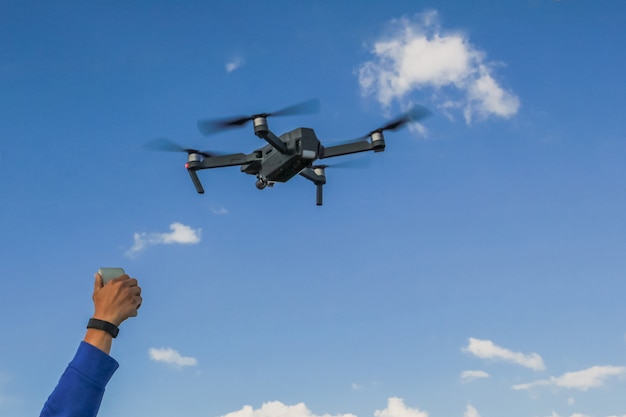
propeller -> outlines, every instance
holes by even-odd
[[[198,121],[198,128],[202,134],[207,135],[223,130],[235,127],[240,127],[253,120],[259,117],[265,117],[285,116],[301,114],[311,114],[319,112],[320,104],[318,99],[313,99],[292,105],[270,113],[261,113],[249,116],[241,116],[218,119],[206,119]]]
[[[365,139],[376,133],[381,133],[384,131],[393,131],[398,129],[411,122],[417,122],[433,114],[431,112],[428,108],[420,105],[417,105],[405,113],[389,122],[383,126],[374,130],[363,136],[346,142],[351,142]]]
[[[349,160],[345,161],[337,162],[330,164],[323,164],[315,165],[311,167],[312,169],[319,168],[325,169],[328,168],[336,169],[334,168],[349,169],[363,169],[369,167],[372,163],[371,159],[367,158],[361,158],[357,159]]]
[[[190,148],[186,148],[168,139],[164,138],[159,138],[151,141],[144,145],[144,148],[148,150],[160,151],[175,152],[184,152],[188,154],[197,154],[201,155],[206,158],[221,155],[214,152],[201,151],[194,149]]]

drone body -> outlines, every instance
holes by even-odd
[[[309,101],[272,113],[267,113],[219,121],[200,121],[198,125],[201,133],[208,134],[221,129],[243,125],[252,120],[255,135],[266,141],[267,145],[248,154],[240,153],[217,155],[193,149],[185,149],[169,141],[157,143],[160,150],[173,150],[186,152],[188,156],[186,167],[197,192],[203,194],[204,189],[197,175],[197,170],[234,166],[241,166],[241,172],[257,177],[256,188],[263,189],[276,183],[285,183],[298,174],[317,185],[316,204],[322,205],[322,187],[326,182],[325,169],[329,165],[313,165],[317,160],[368,151],[380,152],[385,149],[384,131],[396,129],[411,121],[416,121],[431,114],[428,110],[420,106],[415,108],[384,126],[356,140],[334,146],[324,147],[317,137],[313,129],[301,127],[277,136],[268,128],[267,117],[307,112],[318,105],[317,101]]]
[[[278,138],[285,144],[286,152],[282,153],[270,144],[256,151],[261,156],[261,160],[241,167],[241,171],[248,174],[256,175],[258,179],[268,183],[281,182],[285,182],[292,178],[310,165],[312,161],[316,160],[320,154],[321,144],[312,129],[306,128],[298,128],[282,135]]]

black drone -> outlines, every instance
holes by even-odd
[[[316,161],[329,158],[368,151],[381,152],[386,148],[383,131],[393,131],[409,123],[418,121],[430,115],[430,111],[425,107],[417,106],[383,126],[370,132],[366,135],[344,143],[332,146],[322,146],[313,129],[300,127],[277,137],[269,128],[266,120],[270,117],[319,112],[319,100],[310,100],[270,113],[266,113],[223,119],[200,120],[197,125],[201,133],[209,135],[221,130],[243,126],[252,120],[255,135],[269,144],[248,154],[238,153],[223,155],[182,147],[166,139],[158,139],[148,144],[151,149],[185,152],[189,155],[185,166],[198,193],[204,193],[204,189],[197,175],[197,170],[234,166],[241,166],[241,172],[257,177],[256,186],[260,190],[279,182],[284,183],[298,174],[314,183],[317,189],[316,205],[322,205],[322,188],[326,181],[325,170],[329,165],[318,164],[314,165]]]

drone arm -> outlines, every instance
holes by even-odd
[[[189,163],[189,168],[202,169],[207,169],[224,167],[231,166],[243,165],[251,162],[257,159],[257,156],[254,154],[250,154],[236,153],[238,154],[233,154],[204,158],[203,160]]]
[[[234,154],[212,157],[207,157],[201,160],[199,159],[192,158],[187,162],[186,167],[197,192],[201,194],[205,193],[203,187],[196,172],[197,170],[233,166],[246,164],[256,159],[256,154],[251,154],[247,155],[242,153]]]
[[[258,116],[253,119],[254,127],[254,132],[256,136],[263,139],[276,149],[283,154],[287,154],[288,152],[287,146],[282,140],[269,130],[267,123],[266,116]]]
[[[369,141],[363,140],[361,141],[328,147],[324,147],[321,153],[320,159],[362,152],[369,151],[374,149],[372,145]]]
[[[280,152],[280,153],[285,154],[288,152],[286,144],[278,137],[269,130],[263,130],[255,132],[258,136],[266,141]]]
[[[203,187],[196,172],[198,170],[231,166],[242,165],[254,161],[257,157],[254,153],[248,155],[241,153],[233,154],[213,157],[213,156],[200,159],[199,154],[190,154],[186,167],[196,190],[200,194],[204,193]]]

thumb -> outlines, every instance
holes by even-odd
[[[103,279],[99,272],[94,275],[95,280],[94,285],[94,292],[98,291],[100,289],[104,286],[103,281]]]

